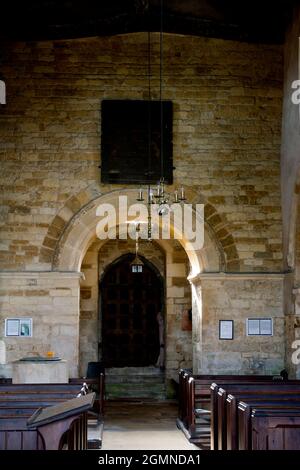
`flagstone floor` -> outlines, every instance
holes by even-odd
[[[172,402],[128,402],[124,401],[120,402],[115,401],[106,403],[103,437],[102,450],[199,450],[199,448],[189,443],[182,432],[176,428],[177,404]]]

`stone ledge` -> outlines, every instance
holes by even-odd
[[[255,272],[251,273],[232,273],[218,272],[216,273],[200,273],[193,277],[188,277],[189,282],[193,284],[193,283],[204,280],[238,280],[242,281],[247,280],[277,280],[283,281],[285,278],[285,273],[281,272],[275,273],[259,273]]]
[[[40,277],[48,278],[50,277],[55,278],[59,277],[60,278],[77,278],[81,279],[84,275],[80,272],[70,271],[17,271],[3,271],[1,272],[0,273],[0,278],[9,278],[13,277],[28,278],[42,278]]]

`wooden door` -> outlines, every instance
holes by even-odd
[[[144,264],[142,273],[132,273],[130,264],[133,259],[133,255],[128,255],[110,267],[105,274],[100,289],[102,299],[102,354],[105,367],[145,366],[154,365],[159,354],[159,336],[158,323],[156,317],[161,307],[162,293],[162,283],[160,278],[149,263]]]

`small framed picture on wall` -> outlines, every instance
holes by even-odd
[[[5,336],[7,337],[12,336],[31,337],[32,335],[32,319],[30,318],[7,318],[5,321]]]
[[[234,324],[233,320],[219,320],[219,339],[222,340],[232,340],[234,336]]]

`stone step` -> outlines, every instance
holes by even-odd
[[[106,375],[105,381],[106,385],[106,399],[123,398],[149,398],[158,400],[165,399],[166,392],[165,389],[165,374],[158,368],[151,366],[147,367],[133,367],[111,368],[106,369],[105,373]]]
[[[111,368],[107,368],[106,367],[105,372],[107,376],[112,375],[144,375],[157,376],[163,375],[163,373],[159,368],[151,366],[147,366],[149,367],[131,367]]]
[[[143,398],[164,399],[166,394],[165,393],[165,385],[162,383],[154,383],[149,384],[141,383],[106,383],[105,390],[106,399],[119,398]]]
[[[135,376],[129,375],[115,375],[109,374],[111,375],[106,375],[106,384],[121,383],[133,384],[137,383],[152,384],[163,384],[165,380],[165,378],[163,374],[154,376],[148,375],[139,375]]]

